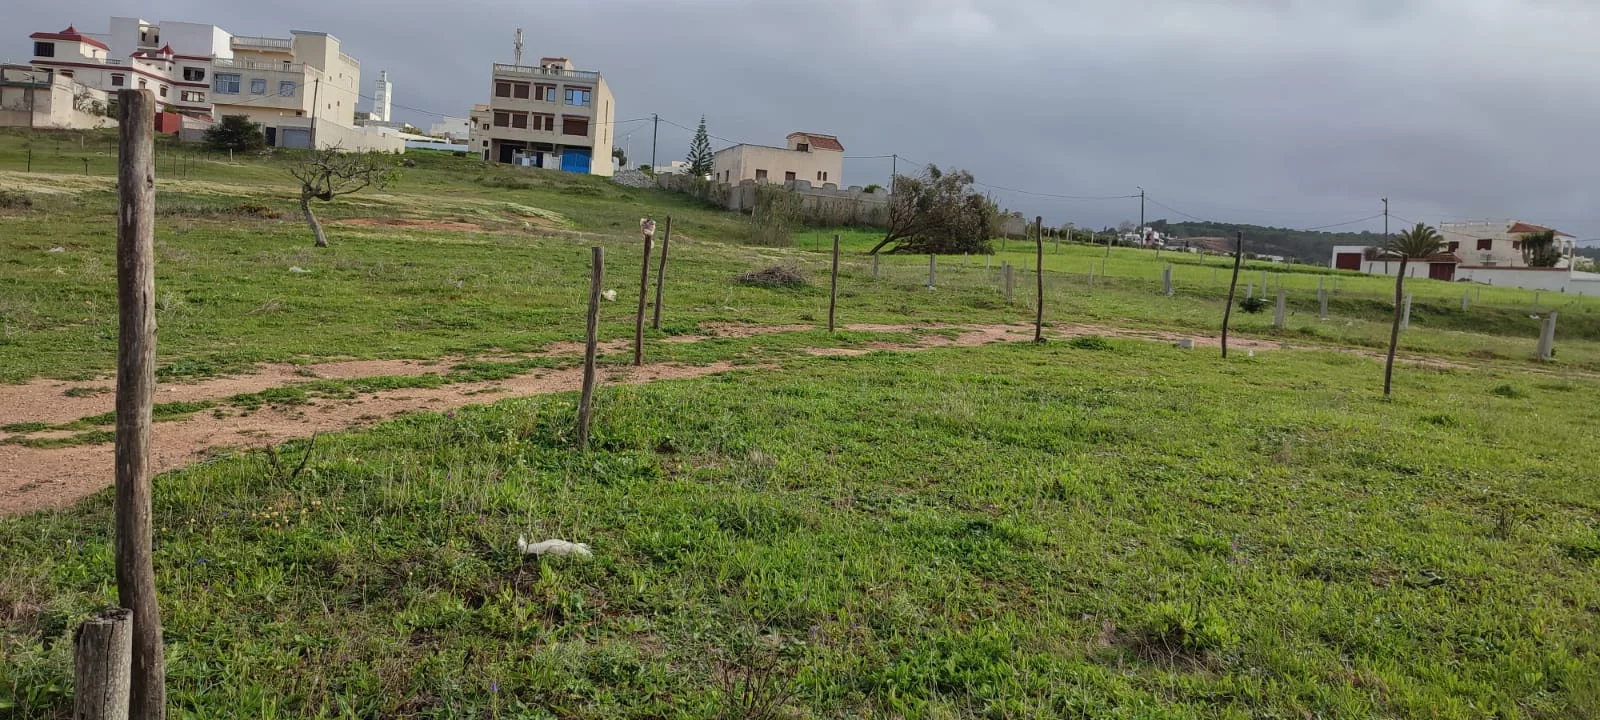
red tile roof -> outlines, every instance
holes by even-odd
[[[1552,232],[1561,237],[1575,237],[1568,234],[1549,228],[1533,224],[1521,222],[1516,222],[1506,231],[1510,234],[1527,234],[1548,232]]]
[[[105,50],[110,50],[107,46],[99,41],[83,35],[77,31],[74,26],[69,25],[66,29],[58,33],[49,33],[37,32],[30,35],[30,39],[53,40],[84,43]]]
[[[844,148],[835,136],[800,132],[790,133],[787,139],[792,139],[798,136],[806,139],[810,146],[815,149],[829,150],[834,151],[843,152]]]

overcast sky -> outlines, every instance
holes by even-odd
[[[365,93],[382,68],[395,84],[396,116],[421,126],[487,100],[490,63],[511,61],[513,28],[526,29],[525,57],[562,56],[605,75],[616,97],[618,121],[655,114],[691,128],[704,113],[713,135],[741,142],[779,144],[794,129],[837,134],[851,156],[889,155],[972,170],[982,183],[1046,194],[1104,196],[1150,193],[1149,218],[1184,216],[1299,227],[1328,225],[1380,213],[1386,195],[1396,216],[1429,222],[1510,217],[1557,226],[1582,238],[1600,238],[1600,145],[1594,138],[1600,114],[1600,3],[1593,0],[805,0],[590,0],[562,3],[504,0],[221,3],[192,0],[59,0],[8,6],[0,58],[28,59],[28,32],[77,28],[104,33],[110,14],[217,24],[236,34],[286,36],[290,28],[332,32],[363,65]],[[1002,204],[1051,222],[1106,225],[1138,218],[1138,200],[1068,201],[993,190]],[[844,170],[847,184],[887,183],[889,160],[851,159]],[[657,160],[682,159],[691,133],[662,122]],[[617,128],[619,146],[630,131],[633,159],[649,160],[650,123],[631,123]],[[1378,230],[1382,219],[1346,226]]]

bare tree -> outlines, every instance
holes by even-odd
[[[314,234],[316,247],[328,247],[328,242],[320,224],[309,205],[312,198],[330,202],[337,196],[352,194],[369,187],[382,189],[396,178],[397,174],[392,164],[385,156],[374,153],[346,153],[335,147],[314,151],[287,171],[301,183],[300,206],[307,222]]]

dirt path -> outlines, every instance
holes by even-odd
[[[246,415],[225,407],[221,417],[202,411],[182,420],[155,423],[153,433],[154,470],[159,473],[193,464],[221,450],[271,445],[313,434],[365,426],[418,410],[440,411],[507,398],[577,390],[581,383],[581,367],[560,370],[540,369],[505,380],[453,384],[435,388],[389,390],[348,399],[318,399],[303,405],[262,408]],[[13,514],[69,505],[111,484],[114,449],[110,443],[47,449],[0,443],[0,514]],[[219,400],[314,379],[417,375],[448,370],[454,359],[342,361],[307,365],[272,364],[252,374],[157,387],[156,402]],[[90,382],[37,381],[23,385],[0,386],[0,426],[28,422],[60,424],[111,411],[115,400],[110,392],[81,397],[63,395],[69,388],[88,386],[111,387],[110,379]],[[874,343],[859,347],[814,348],[807,352],[817,356],[859,355],[878,350],[904,351],[1032,340],[1030,325],[851,325],[845,329],[864,332],[956,331],[956,335],[925,334],[913,344]],[[672,379],[695,378],[733,369],[730,363],[707,365],[652,364],[641,368],[605,369],[602,384],[635,384]],[[1192,334],[1069,324],[1054,326],[1047,334],[1053,338],[1096,335],[1166,342],[1189,338],[1202,347],[1218,346],[1218,339]],[[813,330],[812,326],[774,326],[706,324],[703,335],[675,337],[668,342],[690,343],[713,337],[740,337]],[[1241,351],[1292,348],[1284,343],[1240,338],[1230,344]],[[541,356],[576,356],[582,345],[561,342],[548,348]],[[1339,350],[1382,359],[1380,354],[1364,349],[1305,346],[1309,349]],[[605,351],[627,349],[627,341],[605,343]],[[12,433],[13,437],[50,437],[62,434]],[[1428,358],[1412,358],[1412,362],[1443,364]]]

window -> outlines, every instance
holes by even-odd
[[[294,97],[296,90],[296,84],[292,81],[280,81],[278,92],[279,96],[284,97]]]
[[[122,74],[111,74],[111,84],[115,87],[123,87],[125,84],[126,76]]]
[[[183,71],[184,80],[189,81],[203,81],[205,78],[205,69],[200,67],[185,67]]]
[[[589,89],[577,88],[566,88],[565,103],[570,106],[585,107],[589,106],[591,101],[591,92]]]
[[[1454,253],[1459,250],[1460,245],[1460,241],[1450,241],[1448,244],[1448,252]]]
[[[495,86],[495,97],[511,97],[511,82],[496,81]]]
[[[489,146],[489,141],[485,140],[483,141],[482,142],[482,146],[486,148]]]
[[[147,81],[141,77],[137,82],[138,86],[138,89],[146,89],[147,85]]]
[[[60,73],[62,77],[69,78],[74,78],[74,71],[70,70],[61,70]]]
[[[512,83],[512,96],[517,99],[528,99],[530,95],[530,86],[526,83]]]
[[[537,85],[535,88],[535,99],[547,102],[555,102],[557,98],[556,91],[557,89],[555,85]]]
[[[1484,251],[1492,249],[1492,239],[1477,239],[1477,250]]]
[[[493,117],[493,125],[496,127],[510,127],[510,113],[503,111],[495,111]]]
[[[1512,243],[1512,249],[1517,250],[1521,250],[1522,242],[1519,240],[1514,240]]]
[[[254,95],[262,95],[266,94],[267,82],[264,78],[252,78],[250,81],[250,93]]]
[[[802,152],[809,152],[809,143],[797,143],[796,150]]]
[[[756,180],[761,181],[766,180],[768,176],[767,170],[763,169],[756,169]]]
[[[797,180],[797,176],[795,172],[785,172],[785,182],[791,182]]]
[[[533,130],[553,131],[555,115],[537,114],[532,114],[532,126]]]
[[[39,57],[55,57],[55,44],[52,42],[34,42],[34,56]]]
[[[563,117],[563,128],[562,133],[566,135],[587,136],[589,132],[589,123],[588,118],[580,117]]]
[[[168,87],[164,85],[160,85],[158,95],[163,98],[168,97]]]
[[[217,73],[214,77],[214,85],[213,90],[218,93],[229,94],[238,94],[240,91],[240,84],[241,78],[239,74],[235,73]]]
[[[205,95],[203,92],[195,91],[183,91],[181,94],[181,99],[183,102],[202,103],[205,101]]]
[[[528,126],[528,115],[525,113],[511,113],[511,127],[521,129],[526,129]]]

